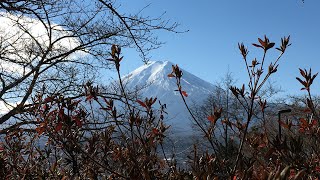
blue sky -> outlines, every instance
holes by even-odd
[[[237,47],[237,42],[242,42],[249,47],[249,59],[253,59],[254,57],[261,58],[263,50],[252,47],[250,43],[256,43],[258,37],[262,37],[266,35],[278,46],[280,42],[280,38],[284,36],[291,35],[291,45],[281,60],[278,71],[272,78],[272,82],[277,86],[281,86],[286,94],[301,94],[300,85],[295,78],[299,75],[298,68],[307,68],[312,67],[314,72],[320,71],[320,59],[319,57],[320,47],[317,42],[320,42],[320,24],[319,20],[320,16],[320,1],[315,1],[307,0],[304,4],[299,0],[280,0],[256,1],[250,0],[234,1],[224,0],[226,1],[206,0],[199,1],[185,0],[122,0],[120,9],[124,12],[137,12],[146,5],[151,4],[142,14],[156,17],[166,12],[165,18],[180,23],[178,30],[189,30],[189,32],[181,34],[175,34],[164,32],[157,32],[159,39],[166,42],[162,47],[151,52],[152,60],[168,60],[179,65],[184,69],[211,83],[219,82],[228,70],[232,73],[238,84],[246,83],[248,79],[243,61]],[[122,65],[123,69],[122,73],[128,73],[143,64],[138,55],[131,50],[124,50],[125,60]],[[317,78],[313,90],[314,93],[319,92],[320,77]],[[272,53],[267,58],[267,62],[274,60],[276,53]]]

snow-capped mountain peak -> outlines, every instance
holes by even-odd
[[[125,83],[127,88],[145,87],[142,91],[142,95],[146,97],[156,97],[160,100],[162,104],[167,104],[168,111],[167,124],[172,125],[172,132],[182,132],[191,130],[191,122],[188,113],[178,92],[176,91],[177,87],[176,83],[175,78],[169,78],[168,75],[172,70],[172,65],[175,65],[169,61],[152,61],[147,64],[140,67],[123,77]],[[187,102],[191,105],[195,103],[201,103],[214,89],[216,87],[209,83],[186,71],[181,68],[183,75],[181,81],[182,89],[187,92],[188,96],[186,98]]]
[[[167,61],[161,62],[163,61],[151,61],[146,64],[140,67],[128,74],[129,75],[124,76],[124,79],[130,81],[130,84],[135,84],[139,85],[153,83],[155,82],[158,83],[165,81],[167,76],[171,71],[172,68],[171,68],[173,64],[171,62]]]

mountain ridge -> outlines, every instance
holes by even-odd
[[[172,70],[173,63],[169,61],[152,61],[147,64],[139,67],[130,73],[126,75],[122,78],[127,88],[146,87],[140,91],[143,97],[156,97],[160,100],[162,104],[166,104],[168,114],[165,120],[166,124],[171,125],[171,132],[179,134],[191,133],[188,131],[192,131],[192,122],[189,114],[181,98],[179,93],[176,91],[177,87],[175,79],[168,77]],[[185,98],[187,103],[191,106],[200,103],[207,98],[212,91],[217,87],[212,84],[204,80],[181,68],[183,75],[181,81],[182,89],[187,92],[188,96]]]

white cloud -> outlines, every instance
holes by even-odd
[[[0,114],[5,114],[6,113],[11,109],[13,108],[11,108],[2,101],[0,101]]]
[[[24,67],[16,63],[9,62],[4,58],[11,59],[21,61],[25,63],[31,63],[33,65],[37,63],[37,59],[35,59],[35,54],[30,53],[29,49],[33,49],[35,51],[40,51],[36,41],[43,47],[43,49],[47,49],[50,43],[62,37],[67,36],[69,32],[65,30],[60,26],[56,24],[50,24],[53,28],[52,31],[51,42],[50,37],[46,28],[47,24],[43,24],[38,20],[27,17],[13,15],[5,13],[0,13],[0,72],[10,74],[22,75],[30,71],[30,67]],[[56,55],[62,51],[67,51],[79,45],[79,41],[75,38],[71,37],[65,37],[53,46],[51,53],[52,56]],[[0,114],[4,114],[10,110],[11,108],[2,101],[0,99]],[[83,52],[79,52],[72,54],[69,58],[75,59],[87,55]],[[11,105],[15,106],[17,102],[10,102]],[[33,59],[33,62],[30,61]]]
[[[36,43],[36,40],[44,50],[48,48],[49,44],[59,38],[64,37],[62,40],[60,40],[52,46],[51,54],[52,56],[62,52],[60,51],[67,51],[79,45],[79,41],[75,38],[71,37],[65,37],[65,36],[69,35],[69,32],[65,30],[60,26],[56,24],[51,24],[52,30],[51,39],[46,27],[49,24],[43,24],[38,20],[26,17],[20,16],[11,15],[6,13],[0,13],[0,41],[2,41],[1,47],[5,49],[3,51],[5,57],[12,59],[17,59],[26,62],[30,61],[35,58],[35,53],[30,53],[29,49],[40,52],[39,46]],[[2,60],[0,69],[6,72],[25,73],[29,70],[27,67],[23,67],[15,63],[10,63]],[[71,55],[69,58],[78,58],[86,55],[82,52],[78,52]]]

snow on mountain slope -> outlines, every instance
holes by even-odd
[[[146,86],[142,91],[142,95],[146,97],[157,97],[162,103],[167,105],[167,110],[168,114],[166,120],[166,124],[172,125],[171,130],[174,133],[181,134],[188,133],[192,130],[191,125],[192,124],[188,113],[178,92],[176,91],[177,87],[174,78],[170,78],[167,76],[172,70],[172,65],[175,65],[168,61],[154,61],[147,64],[148,65],[143,65],[127,75],[123,77],[125,83],[127,88],[142,87]],[[213,91],[215,87],[211,84],[182,69],[183,75],[181,81],[182,89],[188,93],[188,97],[186,99],[187,103],[191,106],[195,103],[200,103]]]

